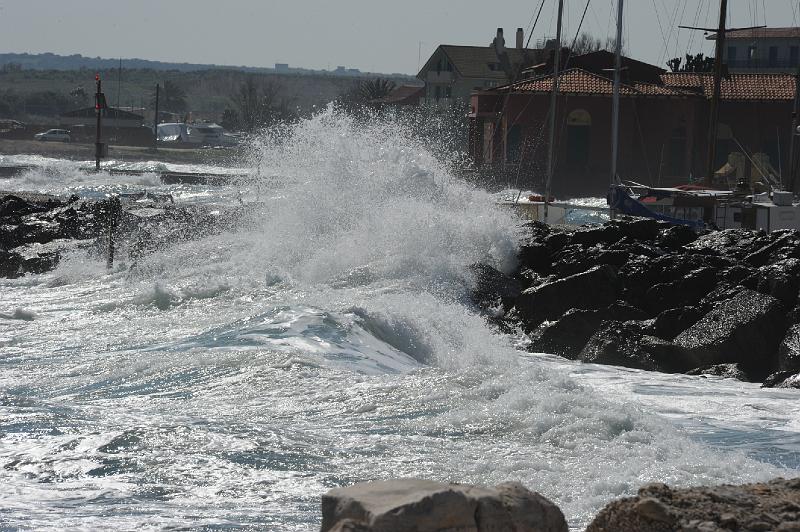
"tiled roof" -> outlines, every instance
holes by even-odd
[[[573,68],[559,73],[559,91],[563,93],[574,94],[603,95],[611,95],[613,91],[613,82],[607,78],[581,69]],[[694,96],[693,92],[679,88],[645,83],[636,83],[632,85],[624,84],[620,85],[620,95],[625,96],[674,96],[681,97]],[[495,89],[499,91],[547,93],[552,91],[552,75],[549,75],[526,80]]]
[[[753,73],[729,74],[729,79],[723,78],[721,82],[721,99],[726,100],[793,100],[795,93],[795,81],[793,76],[789,74]],[[713,93],[713,75],[709,73],[664,73],[661,77],[665,85],[672,87],[692,90],[710,99]]]
[[[759,28],[736,30],[726,32],[726,39],[743,39],[766,38],[796,38],[800,39],[800,27],[779,27],[774,28]],[[706,37],[709,40],[716,40],[716,32]]]
[[[419,96],[424,93],[425,87],[423,86],[401,85],[395,89],[386,96],[378,100],[380,103],[400,103],[408,99],[412,99]]]
[[[441,45],[440,47],[463,78],[483,78],[505,80],[506,74],[499,65],[499,60],[493,47],[487,46],[482,47],[476,46]],[[515,67],[526,63],[523,50],[506,47],[510,64]],[[530,61],[537,62],[542,59],[542,50],[526,49]]]

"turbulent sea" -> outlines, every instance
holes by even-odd
[[[73,251],[50,273],[0,282],[0,529],[220,529],[313,530],[320,526],[319,498],[327,489],[366,480],[408,476],[490,485],[516,479],[559,504],[574,529],[582,529],[609,499],[633,494],[644,482],[659,481],[678,486],[745,482],[798,474],[800,467],[800,402],[796,391],[768,390],[731,380],[662,374],[575,363],[554,356],[526,352],[523,335],[502,335],[489,326],[469,301],[470,264],[481,261],[512,270],[519,236],[511,213],[496,206],[496,197],[452,177],[447,164],[396,123],[375,121],[365,126],[330,110],[293,127],[284,137],[254,142],[250,162],[239,168],[184,167],[159,163],[107,164],[146,171],[140,177],[85,173],[86,163],[18,156],[0,156],[0,163],[35,163],[41,167],[0,183],[0,190],[31,190],[96,198],[117,192],[148,191],[172,194],[178,204],[203,203],[211,209],[242,203],[253,207],[234,231],[171,245],[133,263],[123,253],[113,272],[106,271],[104,258],[87,251]],[[160,169],[224,172],[246,175],[229,187],[162,186],[153,172]]]

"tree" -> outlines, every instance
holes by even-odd
[[[174,112],[172,113],[186,111],[188,107],[186,100],[186,91],[180,86],[170,80],[166,80],[159,90],[159,108],[161,111]],[[154,89],[152,94],[151,105],[155,107],[156,94]]]
[[[713,57],[705,57],[703,53],[699,53],[693,56],[687,53],[685,57],[686,61],[684,65],[681,58],[676,57],[667,61],[667,65],[672,72],[696,72],[700,73],[707,72],[713,72],[714,68],[715,60]]]
[[[249,132],[271,125],[279,121],[292,118],[293,114],[290,108],[290,100],[282,94],[284,92],[282,86],[273,81],[261,84],[257,82],[256,77],[251,75],[240,86],[235,94],[230,98],[235,109],[229,109],[228,119],[236,118],[240,129]]]
[[[88,100],[88,94],[83,86],[78,86],[71,90],[69,94],[72,99],[73,99],[75,106],[79,106],[86,105]]]
[[[572,55],[581,55],[587,53],[598,51],[604,48],[601,40],[585,32],[580,34],[578,38],[576,39],[571,51]]]
[[[361,101],[366,103],[384,98],[394,90],[396,86],[394,82],[388,79],[380,78],[374,78],[376,79],[362,80],[357,85],[357,93]]]
[[[598,51],[603,50],[614,52],[616,48],[616,39],[611,37],[610,37],[603,41],[599,38],[595,37],[588,33],[583,32],[579,35],[575,41],[571,49],[571,55],[575,56]],[[625,45],[623,40],[621,53],[624,55],[625,51]]]

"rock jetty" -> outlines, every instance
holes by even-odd
[[[525,224],[517,271],[508,276],[487,265],[476,265],[473,300],[487,312],[487,318],[504,330],[522,329],[531,338],[530,351],[551,353],[582,361],[666,372],[727,376],[771,386],[800,388],[800,232],[792,230],[771,232],[736,229],[698,233],[689,228],[645,219],[620,219],[598,226],[574,228],[549,226],[539,223]]]
[[[331,490],[322,497],[322,532],[496,532],[505,531],[528,532],[567,532],[568,526],[560,509],[549,500],[517,483],[503,483],[494,488],[461,484],[450,484],[414,479],[401,479],[361,483]],[[768,531],[800,532],[800,479],[785,480],[780,478],[764,483],[674,489],[662,483],[649,484],[641,488],[636,496],[612,501],[589,524],[586,532],[680,532]]]
[[[515,482],[504,483],[492,488],[462,484],[449,484],[417,479],[400,479],[360,483],[348,487],[333,489],[322,497],[322,532],[404,532],[437,531],[482,532],[497,531],[542,532],[568,532],[568,526],[560,509],[549,500]]]
[[[65,252],[76,249],[85,249],[103,258],[107,255],[110,227],[117,245],[123,247],[129,260],[134,261],[146,254],[170,244],[211,233],[232,225],[240,213],[234,209],[222,212],[218,208],[213,211],[199,206],[175,205],[169,196],[142,193],[97,200],[83,199],[73,196],[68,198],[36,193],[0,193],[0,277],[15,278],[28,273],[43,273],[53,269]]]

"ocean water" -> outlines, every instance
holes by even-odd
[[[169,246],[133,263],[122,253],[114,271],[106,271],[104,259],[82,250],[69,254],[52,273],[0,282],[0,529],[223,529],[311,530],[319,528],[319,496],[328,489],[360,481],[407,476],[491,485],[515,479],[559,503],[574,530],[582,529],[609,499],[632,494],[645,482],[660,481],[679,486],[796,476],[800,467],[800,415],[796,392],[770,389],[724,379],[661,374],[575,363],[551,355],[526,353],[523,335],[504,335],[489,327],[469,301],[470,264],[481,261],[512,270],[519,236],[512,212],[498,208],[495,196],[455,179],[447,164],[397,122],[374,120],[366,124],[329,109],[275,137],[261,137],[245,167],[220,170],[248,176],[230,187],[161,186],[153,173],[135,177],[84,173],[81,163],[39,159],[44,167],[1,182],[0,189],[32,190],[97,197],[116,192],[147,190],[172,194],[177,203],[250,204],[254,206],[234,231]],[[14,156],[0,162],[31,162],[31,157]],[[138,163],[141,170],[159,170],[155,163]]]

